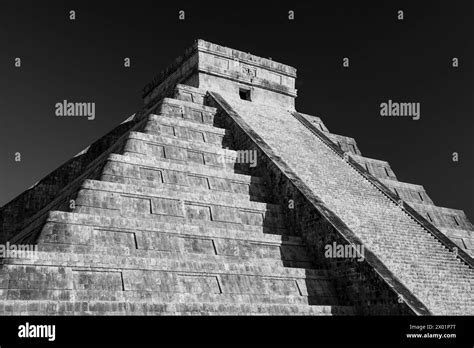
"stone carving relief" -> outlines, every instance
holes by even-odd
[[[252,78],[256,77],[257,71],[257,69],[246,65],[241,65],[241,72],[245,75]]]

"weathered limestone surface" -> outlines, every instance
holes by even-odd
[[[473,270],[384,195],[292,116],[294,109],[296,69],[274,61],[200,40],[144,88],[145,107],[18,197],[0,209],[0,242],[35,243],[39,251],[32,257],[0,259],[0,315],[70,314],[83,315],[179,315],[183,314],[234,315],[473,314]],[[474,252],[473,227],[462,211],[435,206],[422,186],[399,182],[388,162],[364,157],[353,138],[330,133],[319,117],[300,114],[364,168],[466,251]],[[363,244],[366,249],[366,260],[326,258],[323,247],[334,242],[345,245]],[[239,150],[256,150],[257,167],[238,161]]]
[[[304,182],[324,203],[352,229],[368,248],[373,251],[396,276],[435,314],[461,314],[474,313],[474,300],[473,296],[474,272],[470,267],[461,263],[424,229],[360,175],[341,158],[335,155],[328,147],[312,134],[285,109],[252,103],[235,98],[226,100],[236,112]],[[384,162],[369,160],[362,160],[359,155],[354,157],[365,163],[371,162],[370,169],[374,170],[375,166],[384,167]],[[388,172],[389,178],[392,173]]]
[[[203,91],[210,90],[217,90],[224,94],[232,95],[239,94],[239,89],[251,90],[252,99],[256,102],[284,107],[288,106],[294,108],[294,99],[296,95],[295,83],[296,71],[293,67],[247,53],[201,40],[197,40],[195,44],[190,48],[167,69],[158,76],[144,88],[144,99],[146,104],[150,103],[153,99],[173,92],[169,91],[178,83],[182,83],[199,88]]]
[[[64,211],[49,211],[46,215],[46,222],[35,236],[39,249],[36,259],[4,259],[0,274],[0,314],[170,314],[323,315],[356,313],[351,305],[342,303],[326,270],[316,267],[308,250],[301,238],[289,235],[281,214],[281,206],[267,201],[268,190],[263,179],[248,174],[248,166],[235,163],[236,153],[232,150],[233,140],[229,131],[215,126],[216,109],[184,100],[165,98],[143,115],[143,120],[138,127],[129,130],[115,152],[104,156],[97,174],[82,180],[74,195],[75,207]],[[194,100],[199,100],[199,93],[190,88],[186,93],[197,96]],[[179,87],[176,94],[183,92],[187,88]]]
[[[452,209],[434,206],[434,203],[425,190],[423,186],[398,181],[394,172],[388,162],[380,160],[364,157],[357,145],[356,141],[352,138],[331,133],[329,131],[320,118],[305,114],[300,114],[306,119],[316,126],[320,130],[325,133],[330,140],[335,144],[340,147],[342,151],[347,152],[356,161],[369,173],[374,176],[382,183],[396,194],[401,199],[409,203],[420,214],[452,240],[461,248],[474,257],[474,249],[472,246],[474,243],[474,228],[462,210]]]

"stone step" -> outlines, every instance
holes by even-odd
[[[437,272],[431,270],[436,264],[425,264],[421,262],[417,262],[422,265],[416,270],[411,269],[413,264],[399,263],[392,262],[385,258],[381,258],[385,263],[399,273],[400,279],[404,279],[408,282],[413,281],[414,283],[421,282],[423,286],[443,278],[445,283],[451,282],[464,285],[472,280],[472,276],[469,276],[469,270],[458,270],[454,267],[441,269]],[[416,274],[416,280],[407,276]]]
[[[146,155],[152,155],[157,150],[151,151],[142,145],[151,145],[165,147],[165,153],[170,151],[166,151],[168,146],[174,148],[185,149],[196,152],[200,152],[211,155],[224,156],[230,159],[235,159],[237,156],[237,151],[230,149],[225,149],[220,145],[212,143],[208,143],[191,140],[184,140],[168,134],[155,134],[133,131],[129,133],[129,142],[132,138],[137,141],[138,145],[133,146],[129,146],[131,151],[142,153]],[[178,158],[183,158],[181,157],[175,156]],[[176,153],[177,155],[181,153]]]
[[[179,192],[168,190],[157,190],[151,188],[92,180],[86,180],[82,185],[76,199],[74,212],[112,216],[125,216],[173,221],[192,220],[199,220],[217,223],[251,225],[266,225],[284,228],[284,219],[279,205],[269,204],[244,200],[240,201],[232,200],[227,196],[216,194],[197,194],[185,192]]]
[[[52,260],[48,262],[42,260],[8,259],[8,264],[3,264],[0,270],[0,289],[23,290],[35,289],[48,290],[84,290],[127,291],[152,291],[177,293],[208,293],[307,296],[335,297],[335,292],[330,279],[320,271],[286,268],[267,269],[263,267],[228,266],[208,263],[192,262],[172,262],[165,260],[143,260],[143,265],[138,262],[140,258],[133,258],[123,265],[118,264],[113,267],[103,267],[102,262],[92,263],[101,259],[92,255],[77,255],[83,257],[85,265],[78,261],[73,262],[66,266],[59,264],[61,260]],[[120,260],[115,256],[112,260]]]
[[[470,296],[473,291],[472,287],[470,288],[463,288],[453,287],[453,285],[448,283],[443,286],[437,286],[439,283],[428,283],[424,286],[417,285],[413,282],[409,283],[407,282],[413,289],[413,293],[417,296],[422,296],[428,298],[428,302],[436,302],[442,300],[449,300],[453,301],[452,297],[446,294],[447,293],[454,292],[460,296],[466,297],[466,301],[463,301],[463,304],[468,305],[473,305],[474,301],[471,300],[472,296]],[[442,292],[442,294],[438,293]],[[466,313],[463,314],[466,315]]]
[[[142,132],[148,134],[161,135],[176,138],[185,141],[197,143],[202,143],[222,147],[220,148],[230,147],[232,143],[232,138],[230,132],[225,129],[206,124],[200,124],[182,119],[178,119],[165,114],[156,115],[155,113],[148,116],[148,120],[143,128]]]
[[[466,277],[461,278],[464,283],[454,281],[447,276],[442,276],[435,274],[411,272],[413,273],[405,273],[410,276],[418,277],[422,274],[427,274],[429,277],[428,281],[424,282],[423,286],[416,286],[413,282],[413,288],[421,290],[423,292],[430,291],[431,288],[435,292],[441,290],[439,289],[450,290],[448,289],[456,290],[460,293],[468,294],[472,294],[474,290],[473,285],[469,284],[470,278]]]
[[[417,250],[417,253],[424,255],[433,255],[433,257],[442,257],[444,258],[449,257],[450,253],[445,253],[442,255],[438,255],[432,251],[437,250],[441,250],[448,251],[440,242],[430,239],[416,239],[403,241],[394,239],[391,237],[386,237],[382,235],[372,239],[370,244],[376,246],[381,244],[379,243],[384,243],[388,246],[399,249],[403,250],[407,250],[408,255],[412,250]]]
[[[454,254],[455,253],[446,253],[442,255],[427,252],[421,253],[421,252],[415,257],[408,255],[412,249],[414,252],[417,248],[408,248],[406,251],[407,256],[406,257],[406,261],[414,261],[420,258],[421,257],[426,258],[427,261],[435,262],[439,263],[448,264],[452,264],[458,266],[462,262],[461,260],[456,258]]]
[[[460,312],[454,315],[468,315],[469,311],[468,308],[474,305],[474,301],[469,298],[469,296],[468,296],[466,297],[466,301],[461,302],[454,300],[451,298],[444,296],[445,297],[441,296],[438,298],[430,298],[427,300],[428,304],[438,303],[444,303],[446,307],[450,304],[458,303],[453,307],[456,308],[464,308],[464,312]],[[445,288],[447,289],[437,289],[440,291],[450,291],[449,288]],[[469,295],[469,293],[464,294]]]
[[[0,303],[0,315],[86,315],[90,314],[111,315],[221,315],[340,315],[355,315],[354,307],[349,306],[320,306],[271,304],[226,304],[204,303],[172,303],[168,304],[141,302],[97,301],[70,302],[64,301],[21,301],[5,301]]]
[[[281,110],[268,108],[231,98],[215,96],[215,101],[233,118],[236,113],[273,151],[274,158],[280,157],[292,170],[292,174],[302,178],[304,184],[324,202],[324,206],[329,209],[351,228],[357,237],[377,256],[390,272],[406,286],[409,291],[413,291],[415,283],[423,286],[431,281],[431,276],[420,272],[416,276],[402,273],[410,266],[401,262],[409,255],[414,255],[414,260],[423,269],[436,271],[438,267],[435,262],[430,263],[428,256],[417,252],[425,250],[426,244],[422,242],[428,233],[404,211],[391,202],[377,187],[329,148],[323,139],[313,133],[301,123],[297,114]],[[430,300],[450,297],[462,303],[473,295],[453,288],[449,289],[438,287],[440,293],[434,292],[426,296],[417,296],[420,301],[425,304]],[[452,255],[436,243],[431,246],[434,254]],[[387,164],[368,160],[373,168],[376,164],[381,170],[387,169],[388,176],[392,174]],[[461,283],[466,282],[454,272],[449,274],[448,282]],[[461,273],[470,270],[472,280],[472,269],[458,262],[456,269]],[[309,163],[304,159],[311,158],[317,152],[318,159]],[[281,132],[280,124],[286,124],[288,132]],[[273,120],[273,122],[262,122],[258,115],[264,115],[266,120]],[[383,239],[390,235],[398,239],[392,241]],[[427,307],[436,315],[437,308]],[[450,255],[444,259],[449,260]],[[354,216],[360,223],[355,221]]]
[[[418,245],[420,244],[426,248],[421,250],[433,248],[437,248],[442,245],[439,241],[430,235],[420,237],[406,240],[400,239],[389,234],[380,234],[376,236],[369,232],[370,233],[361,233],[361,235],[369,237],[372,236],[372,240],[376,243],[376,241],[391,243],[395,245],[409,246],[414,244]]]
[[[223,149],[216,145],[211,145],[203,143],[197,143],[179,140],[174,138],[160,135],[155,135],[137,132],[131,132],[122,151],[126,155],[157,159],[163,159],[180,163],[189,163],[208,166],[220,169],[234,171],[247,172],[252,166],[256,167],[256,155],[250,151],[238,153],[236,151]]]
[[[383,233],[376,237],[387,239],[386,240],[397,242],[407,242],[414,241],[426,243],[429,246],[437,245],[441,244],[439,240],[431,234],[427,233],[424,235],[418,235],[414,236],[408,240],[401,240],[394,236],[390,233]],[[364,234],[368,234],[370,233],[366,233]],[[404,234],[399,234],[402,235]]]
[[[181,84],[179,84],[175,86],[174,98],[177,99],[198,104],[203,105],[205,104],[205,100],[206,90],[201,89],[194,87]]]
[[[71,260],[75,260],[80,256],[73,256],[76,254],[99,254],[113,257],[118,256],[136,257],[147,259],[168,259],[171,261],[179,261],[191,258],[196,261],[205,262],[225,262],[231,264],[243,264],[259,260],[259,265],[261,266],[277,268],[282,267],[286,268],[315,269],[315,265],[312,259],[306,259],[306,255],[301,256],[292,254],[288,251],[283,251],[279,256],[272,254],[264,255],[260,258],[252,254],[239,255],[240,250],[236,249],[236,255],[227,255],[223,252],[218,254],[211,254],[209,250],[202,249],[195,252],[177,251],[173,250],[133,249],[126,246],[103,246],[72,244],[44,241],[37,245],[37,249],[39,253],[47,253],[46,256],[40,256],[47,259],[57,258],[58,253],[63,254],[71,254]],[[287,250],[285,245],[282,250]]]
[[[228,129],[215,125],[201,123],[197,123],[189,120],[173,117],[168,114],[164,113],[150,113],[147,118],[145,122],[152,122],[157,124],[171,126],[175,126],[183,128],[195,130],[201,132],[210,132],[221,137],[227,135],[231,135],[231,133]],[[170,134],[168,135],[176,134],[176,132],[163,132]]]
[[[382,243],[392,249],[398,249],[405,252],[407,258],[418,258],[421,256],[425,256],[432,259],[445,260],[458,260],[454,257],[454,253],[445,247],[440,242],[429,239],[423,240],[424,239],[416,240],[417,239],[403,241],[397,240],[393,240],[393,238],[389,237],[379,236],[377,239],[372,239],[369,245],[372,245],[375,249],[379,248]],[[441,253],[437,253],[434,251],[444,251]]]
[[[431,269],[436,267],[436,262],[427,263],[423,262],[422,266],[418,267],[416,270],[412,270],[413,263],[405,262],[394,264],[394,269],[398,265],[399,269],[403,269],[405,273],[413,272],[419,274],[425,274],[427,278],[429,275],[433,275],[440,274],[443,272],[448,276],[452,276],[456,275],[465,278],[466,275],[470,275],[468,269],[463,269],[458,266],[453,265],[449,265],[437,268],[436,270]],[[422,262],[416,262],[419,264]],[[410,267],[408,269],[407,265]]]
[[[443,244],[439,240],[429,233],[421,228],[417,226],[413,226],[412,229],[417,229],[419,233],[411,238],[401,233],[397,236],[394,236],[391,232],[379,233],[375,235],[370,231],[365,231],[361,233],[361,235],[369,237],[373,240],[376,241],[380,240],[382,242],[391,243],[391,245],[398,245],[404,248],[409,247],[416,247],[420,252],[429,251],[433,248],[437,249],[442,247],[444,248]],[[399,238],[401,237],[399,236],[406,237],[406,239]],[[420,245],[424,247],[423,249],[420,249]]]
[[[401,264],[416,265],[419,267],[426,266],[432,267],[430,271],[436,272],[439,270],[443,270],[448,269],[453,271],[453,275],[457,270],[457,273],[462,273],[467,272],[468,268],[467,265],[463,268],[460,261],[446,262],[441,260],[435,260],[423,259],[421,264],[420,259],[405,259],[397,262],[397,264]],[[394,256],[392,255],[380,253],[382,256],[388,260]]]
[[[241,240],[249,242],[274,244],[287,243],[290,245],[298,245],[303,243],[300,237],[287,235],[279,232],[287,232],[266,227],[258,226],[229,226],[234,228],[224,228],[215,225],[205,224],[191,224],[184,222],[178,223],[162,221],[138,219],[121,217],[112,217],[83,214],[59,211],[51,211],[48,215],[44,229],[48,228],[52,231],[44,231],[41,235],[54,234],[53,240],[64,243],[71,243],[69,236],[84,230],[80,244],[88,245],[92,245],[93,233],[94,230],[108,231],[122,231],[125,233],[134,233],[134,240],[141,233],[161,233],[174,234],[182,236],[195,236],[203,238],[227,238],[237,240]],[[62,225],[62,230],[56,227]],[[41,236],[39,241],[43,240]]]
[[[114,193],[129,197],[133,196],[152,199],[155,198],[172,199],[190,202],[212,204],[222,206],[228,206],[250,210],[266,212],[272,217],[282,214],[283,210],[279,204],[251,201],[246,197],[242,195],[237,195],[230,193],[225,193],[208,191],[200,192],[184,192],[180,190],[177,191],[166,187],[156,188],[148,187],[144,188],[138,185],[130,185],[90,179],[85,179],[80,188],[85,191],[82,196],[85,200],[88,194],[92,194],[97,192],[102,193]],[[110,208],[118,209],[120,207],[116,204],[112,204]],[[79,203],[79,196],[76,202]]]
[[[258,177],[235,173],[203,165],[198,165],[187,163],[178,163],[161,159],[153,160],[129,156],[125,156],[111,153],[102,171],[101,180],[114,181],[116,176],[147,181],[151,183],[174,184],[179,186],[198,187],[206,190],[215,191],[224,191],[233,193],[246,194],[257,197],[264,197],[266,194],[266,189],[264,181]]]
[[[243,214],[232,212],[232,216],[226,215],[223,217],[229,221],[218,221],[216,217],[213,221],[209,207],[192,205],[186,209],[186,213],[182,216],[167,214],[136,212],[139,208],[135,206],[123,214],[118,210],[80,205],[76,205],[74,212],[82,214],[115,217],[123,217],[139,219],[143,221],[148,220],[152,220],[177,224],[185,223],[192,224],[199,226],[204,226],[220,228],[239,229],[247,229],[248,226],[252,227],[256,226],[270,229],[272,233],[281,234],[286,234],[288,233],[281,219],[262,218],[260,213],[257,214],[245,212]]]
[[[338,305],[337,299],[333,297],[315,296],[296,296],[247,294],[201,293],[194,293],[194,294],[178,292],[179,293],[151,291],[120,291],[98,290],[48,290],[32,289],[26,290],[11,289],[7,290],[0,290],[0,298],[3,301],[23,300],[32,301],[45,300],[54,301],[72,301],[76,302],[89,301],[124,301],[128,302],[145,301],[151,303],[200,303],[231,304],[265,304],[318,305]]]
[[[167,158],[153,155],[151,156],[147,156],[143,154],[137,152],[123,151],[122,155],[135,158],[153,162],[157,166],[178,164],[196,166],[199,170],[206,169],[211,169],[221,171],[224,175],[231,174],[237,174],[250,176],[248,168],[249,166],[248,164],[242,165],[238,163],[230,162],[218,162],[214,163],[205,160],[201,161],[202,157],[191,158],[185,159]],[[189,155],[193,157],[193,154]]]
[[[429,253],[412,255],[417,252],[417,248],[413,248],[399,249],[393,248],[391,253],[384,250],[380,247],[375,246],[370,248],[379,255],[386,257],[388,259],[392,259],[397,258],[395,262],[402,263],[417,264],[421,259],[422,263],[434,265],[435,266],[441,264],[451,265],[459,268],[463,264],[460,259],[457,259],[454,254],[455,253],[444,251],[445,256],[435,256]],[[437,251],[433,250],[433,254]],[[398,258],[403,257],[403,260]]]
[[[140,252],[129,254],[115,254],[95,253],[93,248],[83,249],[84,253],[74,253],[69,249],[62,250],[60,245],[44,244],[32,256],[20,258],[16,257],[2,259],[3,267],[16,266],[65,266],[79,268],[112,269],[116,270],[131,269],[150,270],[172,272],[231,274],[268,277],[289,277],[306,279],[329,279],[328,271],[322,269],[287,267],[285,261],[266,258],[259,259],[253,258],[245,259],[223,255],[207,255],[187,253],[178,253],[159,251],[152,253]],[[50,251],[43,251],[49,247]]]
[[[68,223],[92,226],[101,226],[105,228],[152,231],[171,231],[174,229],[177,231],[185,231],[184,229],[193,229],[193,233],[200,230],[211,235],[219,235],[222,231],[233,235],[246,236],[254,235],[258,238],[263,234],[267,236],[275,235],[280,238],[288,238],[288,230],[274,227],[237,224],[229,224],[214,222],[210,223],[206,221],[195,220],[187,222],[183,220],[179,221],[163,221],[151,219],[144,219],[129,217],[111,216],[77,213],[58,211],[49,211],[46,222],[50,221],[57,222],[63,221]]]
[[[307,249],[300,239],[295,238],[288,240],[283,239],[275,240],[272,235],[244,233],[237,233],[230,231],[216,229],[212,231],[196,228],[188,228],[184,225],[168,227],[168,226],[152,231],[141,229],[136,230],[123,228],[75,224],[52,221],[48,221],[44,226],[38,241],[40,250],[117,255],[125,255],[161,258],[181,257],[180,254],[192,254],[194,258],[211,259],[218,257],[224,257],[221,262],[245,262],[246,260],[257,259],[263,262],[270,260],[287,265],[292,264],[304,264],[306,268],[312,261]]]
[[[155,190],[167,190],[195,194],[218,194],[224,197],[235,197],[236,200],[243,201],[248,201],[266,203],[266,195],[261,191],[247,189],[247,190],[242,189],[239,185],[234,183],[234,188],[231,181],[224,182],[224,185],[214,185],[211,187],[207,178],[203,178],[201,177],[199,181],[193,180],[188,181],[189,185],[187,186],[165,182],[159,174],[159,180],[152,180],[154,177],[150,177],[151,180],[143,179],[138,179],[116,175],[102,174],[100,181],[151,188]]]
[[[164,98],[160,104],[152,111],[155,114],[164,114],[180,119],[188,120],[188,121],[216,126],[220,126],[216,122],[215,118],[217,110],[216,108],[185,101],[176,99],[168,98]]]
[[[400,277],[412,274],[416,274],[420,277],[428,279],[424,284],[435,278],[447,278],[446,282],[453,281],[452,277],[455,276],[460,278],[458,279],[463,281],[472,279],[469,275],[469,270],[456,270],[454,267],[450,268],[447,267],[443,268],[439,268],[437,271],[433,270],[429,270],[434,266],[427,267],[426,265],[413,269],[412,264],[394,263],[386,260],[386,264],[391,266],[395,269],[400,272]],[[465,284],[457,282],[459,284]]]

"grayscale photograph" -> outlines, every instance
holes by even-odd
[[[160,337],[162,344],[287,344],[314,344],[317,334],[322,344],[367,344],[472,346],[474,321],[474,164],[474,3],[470,1],[309,2],[243,3],[139,0],[132,2],[66,1],[0,1],[0,298],[0,347],[41,344],[148,344]],[[305,334],[295,339],[295,330]]]

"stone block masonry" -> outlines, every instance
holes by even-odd
[[[462,263],[426,230],[358,173],[342,158],[337,156],[328,146],[315,136],[288,111],[277,107],[251,103],[235,98],[225,98],[225,102],[220,104],[229,106],[228,113],[237,115],[271,150],[280,159],[286,163],[293,172],[319,198],[321,202],[344,222],[368,249],[372,251],[395,276],[434,314],[463,314],[474,313],[474,301],[472,289],[474,278],[472,266]]]
[[[103,154],[97,175],[82,178],[73,194],[74,208],[63,211],[48,210],[35,237],[39,250],[35,259],[3,259],[0,277],[1,314],[66,314],[89,315],[135,314],[306,315],[355,314],[355,307],[341,300],[327,271],[316,266],[302,238],[290,235],[282,218],[281,207],[268,199],[268,187],[263,179],[248,174],[250,167],[223,166],[211,156],[224,153],[231,158],[226,163],[232,164],[234,141],[230,131],[216,126],[216,109],[187,101],[165,98],[154,107],[147,107],[148,111],[137,126],[128,130],[112,152]],[[200,162],[189,153],[200,154]],[[223,152],[223,145],[230,148]]]
[[[422,186],[399,182],[388,162],[364,157],[354,138],[330,133],[320,118],[294,112],[296,69],[287,65],[198,39],[195,44],[144,88],[144,107],[113,130],[9,203],[0,209],[0,242],[33,243],[37,247],[34,257],[8,257],[0,261],[0,315],[314,315],[395,314],[399,315],[474,314],[472,259],[465,252],[473,251],[472,226],[462,211],[436,207]],[[327,258],[324,247],[333,243],[346,246],[364,246],[364,258]],[[255,165],[238,159],[242,150],[257,154]],[[401,198],[422,216],[430,218],[422,221],[398,203]],[[448,236],[460,247],[457,255],[451,241]],[[318,130],[318,137],[302,120]],[[369,172],[370,180],[360,173]]]

